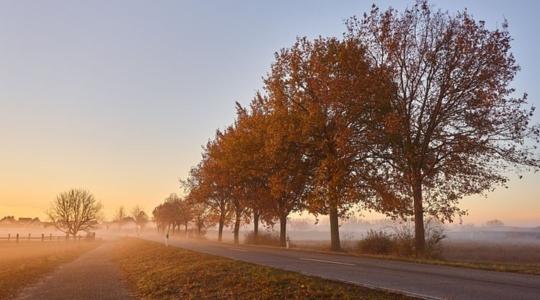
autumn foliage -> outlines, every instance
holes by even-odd
[[[281,245],[285,245],[287,220],[291,213],[304,211],[330,217],[332,250],[340,250],[339,220],[348,216],[353,209],[376,210],[394,218],[413,217],[415,221],[415,250],[421,255],[425,248],[424,216],[431,216],[447,222],[464,213],[456,204],[465,196],[484,193],[506,183],[509,170],[539,169],[540,163],[535,149],[540,137],[539,126],[530,124],[534,108],[528,107],[526,95],[516,96],[511,84],[519,68],[510,50],[511,37],[505,22],[500,29],[490,30],[483,21],[477,21],[465,11],[453,15],[430,7],[426,2],[420,1],[402,13],[392,9],[381,11],[375,6],[361,18],[353,17],[347,20],[343,37],[298,38],[292,46],[278,52],[269,72],[264,79],[264,86],[247,107],[237,104],[237,121],[223,130],[219,130],[204,148],[201,162],[193,168],[184,184],[190,200],[204,209],[217,223],[221,240],[223,227],[232,224],[237,242],[241,223],[253,223],[256,236],[259,224],[279,224]]]

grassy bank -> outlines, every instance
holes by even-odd
[[[356,286],[303,275],[295,273],[233,260],[194,252],[172,247],[166,247],[158,243],[132,239],[123,239],[116,247],[115,256],[125,277],[136,294],[143,299],[409,299],[402,296]]]
[[[7,299],[11,298],[23,287],[34,282],[43,275],[51,271],[60,264],[70,261],[87,251],[96,247],[99,242],[89,242],[85,241],[69,242],[62,241],[56,242],[42,242],[33,241],[29,242],[0,242],[0,299]]]

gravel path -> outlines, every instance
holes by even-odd
[[[21,300],[33,299],[48,300],[97,299],[112,300],[134,299],[129,293],[124,283],[120,278],[118,269],[112,261],[110,257],[111,243],[107,243],[82,255],[74,261],[63,265],[37,283],[22,290],[22,291],[16,299]]]

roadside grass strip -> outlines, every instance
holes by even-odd
[[[273,268],[195,252],[173,247],[166,247],[160,243],[134,239],[124,239],[116,244],[115,259],[132,290],[137,296],[143,299],[412,299],[412,298],[385,291],[376,290],[345,283],[328,280]],[[337,263],[330,261],[325,261],[325,263]]]

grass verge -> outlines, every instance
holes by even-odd
[[[272,268],[199,253],[172,247],[166,247],[159,243],[133,239],[125,239],[116,244],[115,259],[118,263],[127,281],[138,296],[143,299],[411,299],[407,297],[382,291],[365,288],[349,284],[327,280]]]
[[[540,275],[540,265],[532,264],[513,264],[505,263],[483,262],[477,262],[455,261],[448,260],[428,259],[410,257],[390,256],[362,254],[358,254],[358,256],[401,261],[435,265],[465,268],[483,270],[489,271],[506,272],[536,275]]]
[[[88,241],[70,242],[61,241],[57,242],[21,242],[17,243],[11,242],[0,242],[0,299],[10,299],[14,297],[19,290],[25,286],[34,282],[44,274],[51,271],[60,264],[71,261],[85,252],[96,247],[99,242],[86,242]]]

